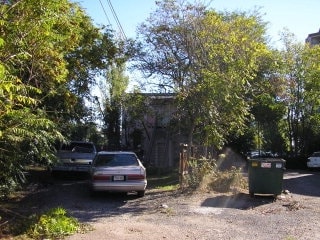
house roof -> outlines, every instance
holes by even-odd
[[[306,37],[306,42],[310,42],[311,44],[311,40],[314,39],[319,39],[320,41],[320,30],[319,28],[319,32],[309,34],[307,38]]]

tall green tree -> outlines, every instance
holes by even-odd
[[[220,147],[226,142],[228,134],[240,134],[244,128],[249,114],[250,102],[246,101],[258,69],[260,59],[268,52],[265,40],[265,25],[258,12],[248,13],[237,12],[233,13],[219,13],[213,10],[209,10],[200,4],[190,4],[183,1],[165,0],[157,2],[159,8],[141,26],[139,31],[142,41],[141,45],[143,50],[138,56],[139,63],[138,67],[150,75],[157,75],[159,79],[166,80],[165,84],[171,84],[178,94],[179,103],[179,118],[188,129],[188,141],[190,145],[195,141],[199,143],[210,144]]]
[[[43,1],[26,0],[24,1],[10,1],[2,6],[3,12],[2,16],[5,24],[2,25],[2,30],[7,41],[4,58],[8,65],[12,67],[14,74],[26,84],[40,89],[42,93],[33,97],[40,99],[39,106],[47,111],[49,117],[59,124],[60,130],[68,137],[73,137],[71,129],[75,128],[74,124],[92,124],[94,119],[86,104],[90,98],[91,87],[95,84],[97,74],[113,59],[116,52],[111,33],[107,30],[103,33],[93,25],[92,21],[78,5],[67,0],[59,1],[55,0]]]
[[[312,46],[306,45],[302,56],[305,61],[305,72],[304,70],[305,78],[305,89],[304,114],[305,116],[303,124],[304,128],[303,134],[304,138],[304,154],[308,154],[319,149],[320,139],[320,102],[319,98],[320,92],[320,80],[319,82],[320,74],[320,45]]]
[[[294,35],[288,32],[284,32],[282,35],[283,44],[284,46],[281,52],[282,58],[283,63],[280,70],[283,78],[286,82],[286,93],[284,101],[285,101],[287,108],[286,116],[287,124],[287,135],[291,153],[297,156],[303,147],[303,142],[301,138],[302,125],[301,124],[304,120],[303,121],[304,115],[303,113],[304,109],[303,105],[304,99],[304,90],[305,86],[304,71],[304,66],[302,56],[304,45],[295,41]]]
[[[129,79],[125,74],[125,64],[117,65],[113,64],[115,65],[111,65],[107,71],[106,79],[107,87],[108,91],[105,97],[105,121],[108,139],[108,143],[109,149],[115,149],[117,150],[121,149],[121,115],[122,109],[127,87],[128,87]]]
[[[25,84],[39,89],[41,92],[31,96],[39,100],[38,107],[45,109],[53,119],[55,114],[63,112],[65,117],[71,108],[72,109],[76,101],[76,96],[69,91],[67,87],[68,64],[65,58],[66,54],[72,51],[78,46],[81,36],[81,30],[80,25],[84,14],[78,6],[67,1],[39,1],[28,0],[24,1],[7,1],[7,3],[1,5],[1,18],[4,23],[1,27],[6,43],[3,53],[3,58],[6,63],[8,70]]]
[[[94,70],[104,67],[106,59],[105,55],[97,54],[104,50],[113,55],[110,37],[108,50],[105,46],[104,35],[96,28],[92,24],[91,20],[78,5],[66,0],[42,0],[38,1],[32,0],[13,0],[2,2],[0,6],[0,30],[1,34],[0,49],[1,70],[0,95],[1,110],[0,121],[0,156],[1,166],[0,175],[2,187],[10,189],[10,185],[18,184],[17,176],[22,176],[22,167],[26,164],[32,162],[48,164],[54,159],[54,152],[53,145],[56,140],[64,140],[60,132],[64,131],[64,136],[70,137],[70,125],[88,122],[91,129],[92,123],[85,105],[85,97],[89,95],[90,87],[94,80],[94,73],[90,75]]]
[[[287,30],[282,33],[283,48],[277,51],[277,66],[274,71],[266,76],[271,84],[269,88],[276,91],[267,91],[267,88],[264,89],[264,95],[269,94],[269,99],[273,100],[265,105],[270,110],[269,114],[261,115],[267,119],[272,116],[272,120],[278,121],[278,131],[274,131],[273,137],[276,132],[283,138],[285,143],[284,150],[294,157],[303,156],[317,149],[319,141],[319,103],[318,96],[320,91],[318,78],[319,76],[319,46],[310,46],[307,44],[303,44],[297,41],[294,35]],[[277,117],[271,112],[276,113],[277,105],[285,109],[278,112]],[[257,104],[256,108],[263,112],[261,105]],[[281,112],[285,113],[281,119]]]
[[[0,197],[6,196],[11,191],[12,191],[24,181],[24,168],[26,164],[35,163],[40,163],[45,164],[54,159],[53,151],[53,143],[57,140],[63,140],[62,136],[57,130],[57,126],[47,118],[46,112],[38,108],[38,100],[31,97],[32,93],[40,93],[40,89],[26,85],[19,79],[9,73],[3,65],[0,65],[0,155]]]
[[[95,114],[91,106],[95,105],[95,98],[92,98],[92,94],[96,94],[91,90],[98,86],[98,79],[104,78],[107,70],[113,63],[117,57],[120,50],[117,46],[111,30],[107,29],[99,29],[92,26],[91,22],[84,21],[83,26],[83,34],[79,46],[73,51],[67,54],[66,59],[68,63],[68,89],[73,97],[73,108],[68,108],[68,105],[61,105],[62,109],[69,109],[67,114],[59,114],[58,116],[61,122],[65,122],[68,121],[69,125],[62,125],[65,126],[64,132],[68,132],[68,129],[72,128],[75,129],[74,133],[70,135],[76,138],[75,134],[79,133],[78,126],[85,126],[81,129],[89,129],[97,121],[101,120],[99,114]],[[83,136],[89,137],[90,133],[85,131]]]

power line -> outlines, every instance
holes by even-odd
[[[108,2],[110,8],[114,18],[117,24],[120,31],[120,32],[124,38],[124,39],[128,39],[127,38],[120,22],[114,9],[112,5],[111,0],[106,1]],[[101,3],[101,0],[100,1]]]
[[[111,27],[112,25],[109,19],[104,7],[101,1],[102,0],[99,0],[101,6],[105,15],[108,22]]]

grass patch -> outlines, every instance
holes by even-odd
[[[179,177],[178,172],[174,171],[172,172],[159,175],[152,175],[148,176],[148,187],[165,191],[171,191],[175,190],[179,188]]]

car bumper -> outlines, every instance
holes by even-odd
[[[317,163],[307,162],[307,167],[310,168],[320,168],[320,163]]]
[[[95,191],[113,191],[122,192],[139,191],[143,191],[145,190],[147,185],[147,181],[146,180],[144,181],[132,181],[128,182],[128,181],[119,182],[115,182],[107,181],[109,182],[101,181],[96,181],[91,183],[92,190]]]

